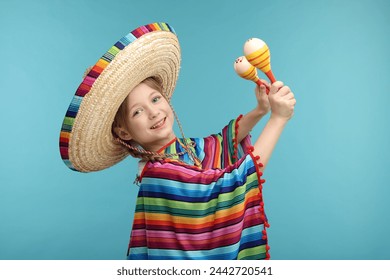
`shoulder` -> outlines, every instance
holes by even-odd
[[[185,183],[195,183],[208,184],[217,181],[226,177],[230,179],[234,177],[238,179],[243,176],[245,177],[250,174],[255,172],[253,161],[249,155],[242,158],[237,162],[222,169],[217,168],[213,169],[204,169],[194,166],[175,160],[166,159],[162,161],[150,162],[147,163],[140,178],[143,183],[145,179],[149,182],[151,180],[162,180],[175,181]]]

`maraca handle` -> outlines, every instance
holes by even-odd
[[[276,80],[273,74],[272,70],[269,70],[269,71],[265,73],[267,77],[268,77],[271,82],[272,85],[275,81],[276,83]]]

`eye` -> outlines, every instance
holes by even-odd
[[[142,109],[138,109],[134,111],[132,115],[134,117],[138,115],[142,112]]]
[[[152,99],[152,103],[157,103],[161,98],[161,96],[156,96]]]

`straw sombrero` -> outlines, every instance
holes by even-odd
[[[179,72],[180,62],[180,48],[177,37],[172,27],[165,23],[154,23],[137,28],[122,38],[103,55],[91,69],[77,89],[64,118],[60,135],[60,150],[61,156],[66,165],[73,170],[83,172],[98,171],[109,167],[119,162],[128,155],[127,149],[115,141],[111,131],[112,124],[116,113],[121,104],[132,89],[146,78],[153,77],[161,81],[165,97],[169,100],[175,87]]]

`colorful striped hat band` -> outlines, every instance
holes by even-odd
[[[175,87],[179,72],[181,56],[179,43],[176,35],[172,27],[165,23],[154,23],[137,28],[122,38],[103,55],[89,71],[77,89],[65,116],[60,133],[60,150],[61,156],[66,165],[73,170],[84,172],[98,171],[110,167],[125,158],[128,154],[127,149],[114,140],[111,130],[112,124],[119,107],[133,88],[148,77],[154,77],[161,82],[165,97],[169,100]]]

